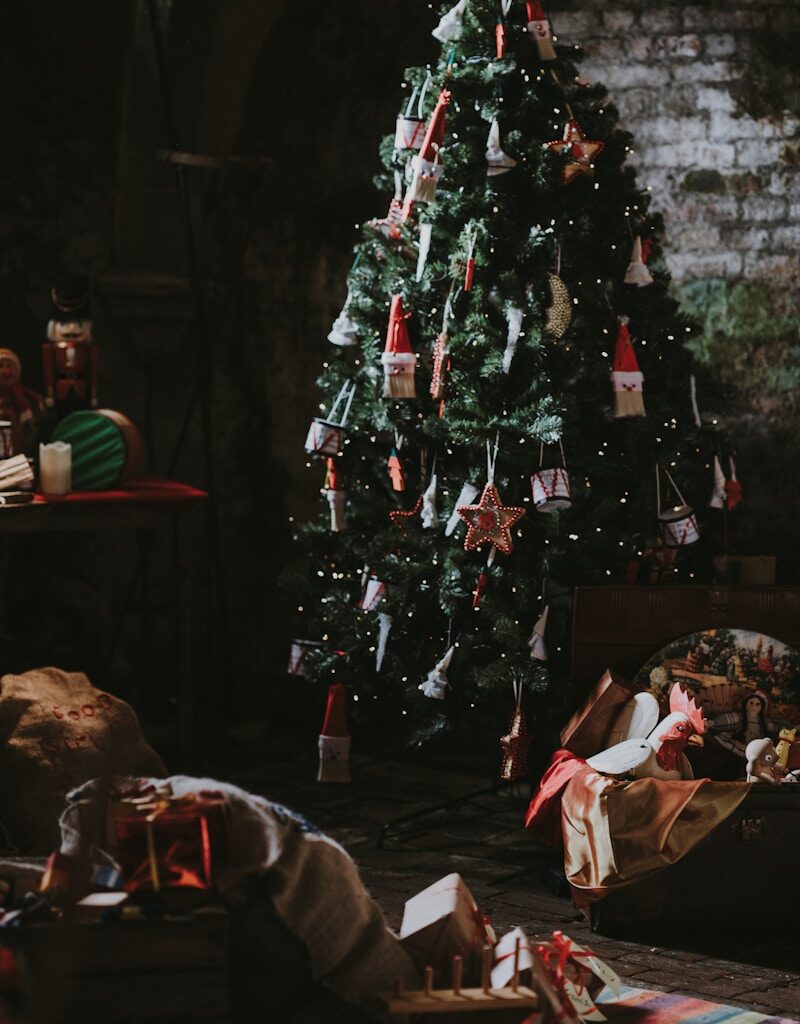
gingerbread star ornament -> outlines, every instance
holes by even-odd
[[[485,543],[493,544],[502,554],[509,554],[513,546],[511,529],[525,514],[524,508],[504,506],[495,486],[490,483],[485,486],[479,504],[463,506],[457,509],[458,515],[469,525],[464,545],[466,550],[475,550]]]
[[[577,177],[583,174],[591,177],[593,173],[593,161],[603,150],[605,145],[602,141],[587,140],[577,121],[571,118],[565,125],[563,139],[550,142],[544,144],[545,148],[567,155],[567,161],[563,167],[562,178],[563,184],[568,184]]]

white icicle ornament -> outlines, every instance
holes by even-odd
[[[548,654],[544,639],[546,628],[549,609],[546,605],[534,626],[534,627],[528,643],[531,653],[530,655],[532,659],[544,662],[548,660]]]
[[[451,646],[442,658],[428,674],[425,680],[417,687],[424,695],[433,699],[444,700],[449,688],[447,672],[454,653],[455,647]]]
[[[495,118],[491,125],[487,143],[486,155],[487,165],[487,176],[491,177],[504,174],[516,166],[517,161],[504,152],[501,146],[499,124]]]
[[[393,623],[392,617],[384,612],[380,612],[378,616],[378,640],[376,650],[376,672],[381,670],[386,651],[388,639]]]
[[[713,481],[712,492],[708,504],[709,508],[716,509],[720,509],[724,508],[727,499],[726,488],[726,479],[721,467],[719,457],[715,455],[713,466]]]
[[[507,340],[502,362],[502,369],[505,374],[510,373],[511,364],[516,351],[519,338],[522,330],[523,310],[518,307],[509,305],[506,309],[507,329]]]
[[[468,0],[459,0],[459,2],[442,16],[437,26],[431,33],[440,43],[454,42],[461,38],[463,27],[463,17]]]
[[[451,536],[462,521],[458,513],[459,508],[472,504],[474,500],[479,494],[479,488],[469,482],[465,482],[462,487],[452,513],[448,519],[445,531],[445,536]]]

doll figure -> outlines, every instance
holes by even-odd
[[[710,720],[709,731],[720,745],[742,759],[746,759],[746,747],[753,741],[778,732],[779,724],[767,717],[769,701],[763,691],[755,690],[745,695],[741,702],[740,710],[715,716]]]
[[[92,323],[88,316],[89,283],[86,278],[70,276],[59,280],[50,291],[55,312],[47,327],[47,341],[43,347],[43,372],[45,387],[45,407],[56,410],[58,419],[76,410],[97,407],[98,351],[92,340]]]
[[[11,437],[13,452],[7,454],[20,453],[24,447],[26,437],[33,425],[34,415],[40,404],[40,398],[36,393],[24,388],[20,381],[21,373],[21,365],[18,357],[12,350],[0,347],[0,420],[11,422]]]

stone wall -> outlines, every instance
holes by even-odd
[[[797,268],[797,252],[800,245],[800,183],[796,147],[786,141],[799,130],[796,116],[779,123],[738,113],[735,95],[750,61],[761,59],[751,50],[754,39],[767,30],[777,36],[800,31],[800,5],[794,0],[781,4],[764,0],[734,0],[730,3],[646,3],[639,0],[603,4],[551,4],[554,30],[563,42],[581,44],[585,53],[585,75],[606,85],[621,114],[623,125],[635,135],[635,163],[667,220],[670,268],[677,281],[707,276],[759,278]]]

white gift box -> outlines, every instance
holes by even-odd
[[[465,983],[470,984],[470,978],[477,981],[480,975],[483,946],[495,944],[494,933],[483,917],[473,897],[460,875],[453,873],[444,877],[406,902],[400,932],[400,942],[420,969],[433,966],[436,983],[450,984],[453,956],[462,956]]]

